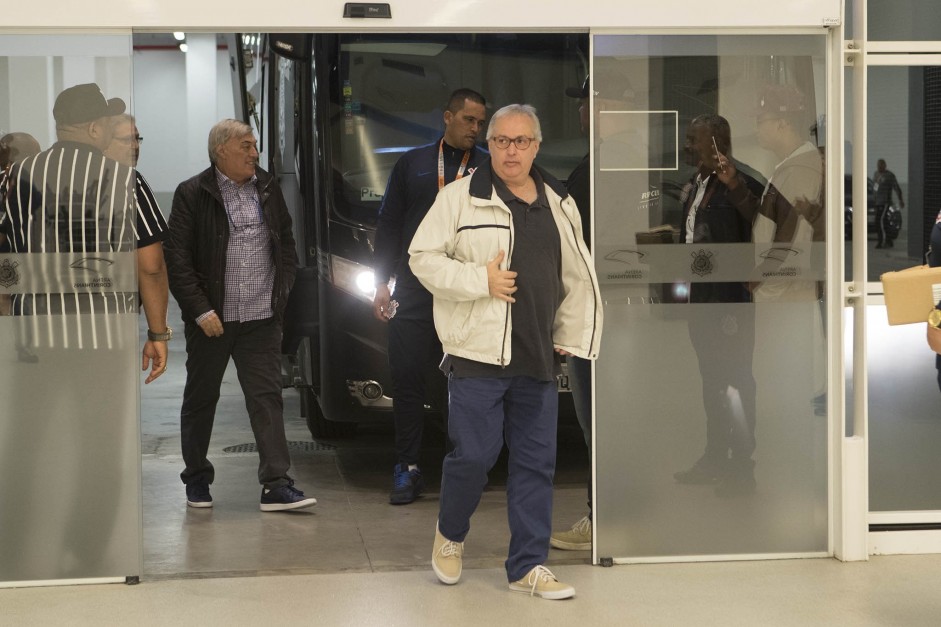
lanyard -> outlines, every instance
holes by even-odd
[[[443,149],[444,139],[442,138],[439,144],[438,167],[438,187],[439,191],[445,186],[444,175],[444,160]],[[461,179],[469,160],[470,152],[465,150],[462,161],[456,175],[455,180]]]

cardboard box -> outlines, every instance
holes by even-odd
[[[941,299],[941,267],[917,266],[903,270],[885,273],[881,276],[889,324],[895,325],[927,322],[929,313]]]

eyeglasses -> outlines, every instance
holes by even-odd
[[[502,150],[507,149],[512,142],[518,150],[526,150],[535,139],[527,136],[519,136],[514,138],[510,138],[505,136],[497,136],[490,139],[496,146]]]
[[[144,138],[138,135],[137,136],[115,137],[114,140],[127,144],[131,144],[135,143],[140,144],[143,142]]]

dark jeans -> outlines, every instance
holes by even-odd
[[[703,401],[707,422],[705,456],[710,461],[727,460],[731,454],[732,462],[744,462],[750,459],[755,447],[756,385],[752,369],[755,335],[755,312],[751,305],[717,303],[701,306],[689,322],[689,334],[698,359],[702,382]],[[737,417],[726,392],[730,386],[737,390],[741,401],[743,416]]]
[[[592,361],[574,356],[567,356],[566,360],[576,416],[583,433],[589,453],[589,469],[587,487],[588,518],[592,518],[592,484],[591,461],[591,443],[592,421],[591,407],[592,403],[591,382]]]
[[[281,324],[273,318],[247,322],[223,322],[224,332],[220,337],[207,337],[197,324],[189,322],[185,325],[187,378],[184,391],[181,416],[182,453],[186,468],[180,475],[184,483],[202,480],[211,484],[214,479],[214,469],[207,456],[216,407],[220,394],[220,386],[230,357],[234,360],[260,458],[258,473],[259,482],[271,490],[289,483],[288,470],[291,464],[283,424],[283,403],[280,358]]]
[[[556,457],[556,436],[558,409],[557,385],[555,381],[544,382],[523,376],[508,378],[458,378],[450,376],[448,386],[450,397],[449,436],[454,448],[444,459],[440,497],[439,530],[448,540],[463,542],[470,529],[470,519],[478,505],[490,471],[499,456],[505,439],[508,450],[507,507],[511,537],[508,557],[505,563],[508,581],[516,581],[547,560],[552,517],[553,481]]]
[[[393,386],[393,412],[395,431],[395,451],[397,463],[408,464],[418,464],[425,417],[424,407],[429,390],[437,396],[436,405],[447,412],[446,386],[444,375],[438,370],[443,354],[432,320],[402,319],[396,317],[389,321],[388,338],[389,361]],[[428,385],[429,377],[440,377],[438,381]]]

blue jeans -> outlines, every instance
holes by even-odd
[[[470,519],[479,503],[489,472],[499,456],[505,438],[509,452],[507,488],[508,521],[511,533],[509,552],[505,565],[509,582],[521,579],[534,567],[547,561],[552,518],[553,478],[555,466],[558,396],[555,380],[545,382],[522,376],[507,378],[459,378],[449,376],[450,410],[448,428],[453,448],[443,462],[438,529],[445,538],[462,543],[470,529]]]

